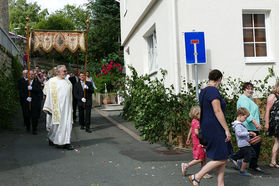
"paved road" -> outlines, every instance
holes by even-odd
[[[35,136],[25,132],[20,114],[15,120],[16,131],[8,131],[0,133],[0,185],[11,186],[49,185],[62,186],[95,186],[99,184],[99,186],[154,186],[161,185],[165,186],[190,185],[187,179],[181,176],[180,163],[185,160],[187,161],[191,160],[192,156],[191,152],[181,153],[170,151],[158,144],[151,145],[146,142],[136,140],[97,112],[93,110],[92,117],[92,123],[93,133],[89,134],[81,131],[76,124],[73,129],[72,136],[73,144],[80,147],[74,151],[67,151],[48,146],[45,129],[41,124],[39,135]],[[241,176],[233,169],[229,165],[225,174],[226,185],[251,185],[255,186],[262,185],[278,185],[279,181],[279,169],[267,169],[264,175],[255,175],[251,178]],[[214,179],[202,180],[201,185],[216,185],[216,175],[213,171]],[[201,167],[197,166],[190,169],[189,174],[197,171]],[[110,116],[114,119],[117,121],[117,116]]]

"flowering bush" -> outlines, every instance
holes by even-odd
[[[131,76],[126,76],[126,83],[124,95],[125,98],[123,111],[121,114],[123,118],[134,122],[135,127],[139,129],[142,139],[147,140],[151,143],[159,142],[163,142],[167,145],[174,139],[178,138],[181,133],[184,135],[184,139],[186,139],[190,125],[189,111],[191,107],[198,104],[195,95],[195,84],[192,82],[187,83],[188,89],[176,94],[172,85],[167,89],[164,84],[166,70],[161,70],[162,78],[151,79],[149,75],[143,75],[139,76],[135,69],[130,66]],[[224,81],[218,89],[226,102],[226,120],[232,135],[232,140],[231,140],[234,150],[238,150],[235,134],[230,123],[234,121],[236,117],[235,113],[237,101],[240,95],[242,94],[240,90],[244,82],[240,78],[236,79],[229,76],[229,77],[224,76],[222,81]],[[269,85],[275,80],[278,81],[279,77],[275,73],[273,67],[268,69],[269,73],[264,80],[255,80],[250,82],[254,84],[255,92],[261,93],[263,97],[258,99],[257,103],[260,109],[261,116],[264,116],[266,102],[266,98],[273,88]],[[269,163],[272,152],[273,138],[267,137],[263,129],[261,132],[262,143],[260,157],[259,156],[261,162]],[[199,82],[199,88],[204,86],[207,82],[207,80]]]
[[[110,92],[116,92],[118,88],[119,85],[120,87],[120,82],[124,75],[122,72],[123,68],[120,63],[112,61],[110,61],[106,64],[103,64],[102,66],[101,73],[97,74],[96,77],[96,83],[98,88],[100,92],[105,92],[105,86],[106,84],[107,91]]]

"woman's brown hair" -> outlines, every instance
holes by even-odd
[[[215,69],[211,71],[210,72],[208,76],[208,79],[213,81],[217,81],[224,76],[222,74],[219,70]]]

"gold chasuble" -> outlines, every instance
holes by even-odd
[[[52,77],[54,78],[49,79],[46,84],[43,91],[46,96],[46,98],[43,109],[48,115],[46,125],[46,127],[49,132],[48,136],[51,141],[55,144],[62,145],[66,144],[70,144],[70,140],[73,121],[72,114],[72,85],[69,80],[63,79],[56,77]]]

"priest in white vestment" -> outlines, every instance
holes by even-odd
[[[43,111],[47,113],[47,118],[46,127],[49,132],[48,136],[50,145],[54,145],[61,146],[69,150],[74,150],[73,146],[70,145],[70,141],[73,121],[72,114],[72,85],[69,80],[65,79],[67,72],[65,65],[58,65],[57,68],[57,76],[49,79],[45,86],[43,91],[46,96],[46,99],[44,104]]]

